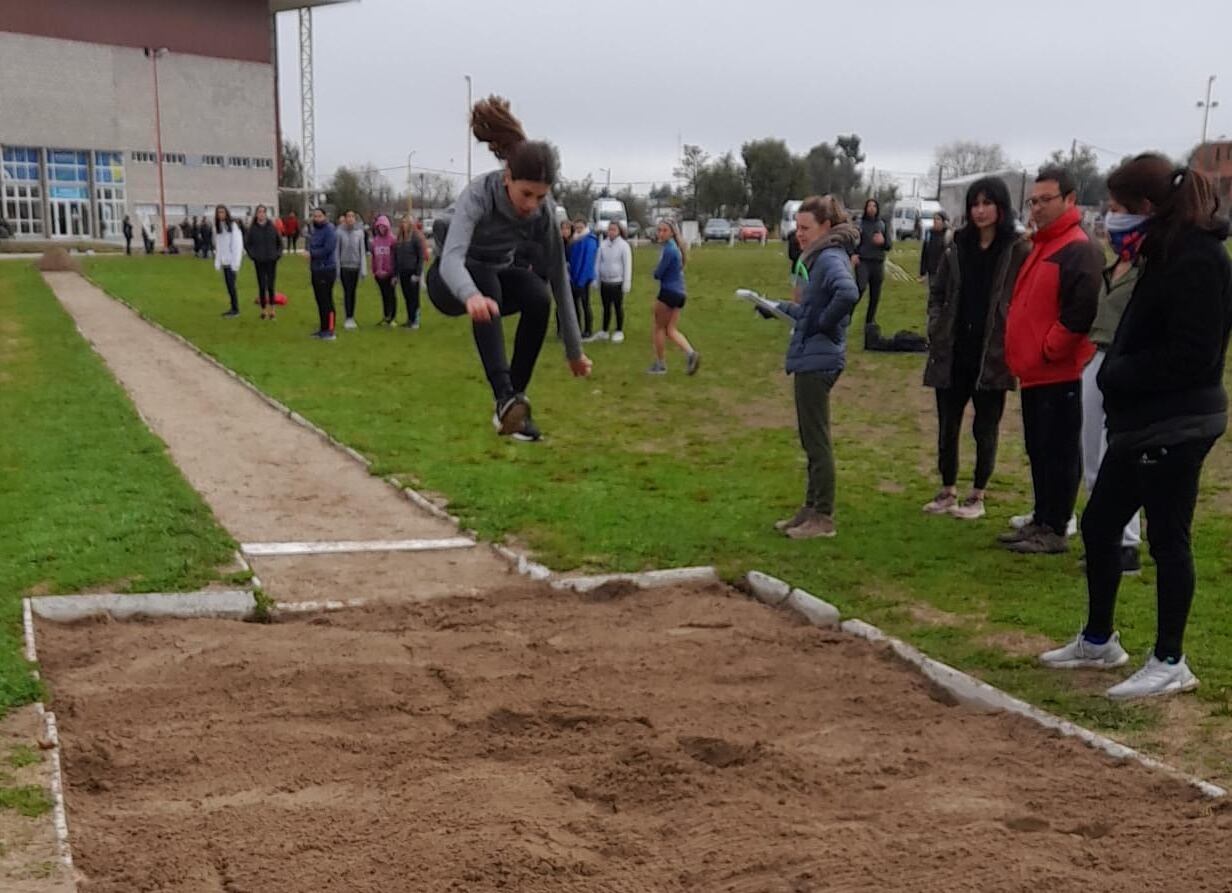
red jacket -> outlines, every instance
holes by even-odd
[[[1087,336],[1096,313],[1104,263],[1103,253],[1080,226],[1081,214],[1075,207],[1033,236],[1034,247],[1019,272],[1010,304],[1006,335],[1006,357],[1008,366],[1024,389],[1078,380],[1096,349]]]

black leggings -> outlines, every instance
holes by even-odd
[[[885,272],[885,262],[881,261],[861,259],[856,268],[856,277],[859,293],[861,297],[867,288],[869,295],[869,300],[866,311],[865,322],[866,327],[876,322],[876,315],[881,295]]]
[[[398,274],[408,315],[408,323],[414,323],[419,315],[420,309],[420,278],[417,274],[405,273]]]
[[[238,300],[236,278],[236,271],[230,267],[223,267],[222,271],[226,288],[230,299],[230,310],[234,312],[238,312]]]
[[[313,271],[311,275],[314,295],[318,307],[320,327],[318,331],[329,332],[334,331],[335,311],[333,295],[336,273],[334,268],[322,271]]]
[[[1063,536],[1075,507],[1081,475],[1081,438],[1082,416],[1081,381],[1074,381],[1022,389],[1021,400],[1025,443],[1030,465],[1034,496],[1034,521]]]
[[[602,331],[607,332],[610,326],[613,310],[615,315],[615,331],[623,331],[624,316],[623,303],[624,296],[622,283],[600,283],[600,293],[603,309],[603,318]]]
[[[345,319],[353,319],[356,311],[356,294],[361,270],[355,269],[341,268],[340,277],[344,295]]]
[[[953,487],[957,483],[961,429],[967,404],[974,403],[973,435],[976,447],[976,458],[973,487],[978,490],[985,490],[995,468],[1000,424],[1006,400],[1006,392],[1002,390],[977,390],[978,371],[962,370],[955,367],[950,388],[937,388],[936,399],[938,418],[938,467],[944,487]]]
[[[1191,530],[1203,462],[1214,443],[1214,438],[1171,446],[1119,452],[1111,448],[1100,465],[1098,476],[1082,520],[1082,534],[1086,553],[1089,606],[1086,634],[1099,637],[1112,635],[1114,610],[1121,577],[1121,552],[1123,529],[1140,507],[1145,510],[1150,553],[1157,564],[1157,634],[1154,652],[1158,660],[1183,657],[1183,637],[1194,593],[1195,577],[1191,545]]]
[[[277,260],[269,261],[254,261],[259,292],[259,301],[262,308],[274,305]]]
[[[396,284],[392,276],[388,278],[377,278],[376,282],[381,295],[384,320],[392,322],[396,316],[397,304]]]
[[[474,340],[495,398],[499,401],[513,394],[526,391],[546,335],[550,314],[550,299],[546,283],[537,275],[529,270],[513,267],[498,270],[468,261],[466,267],[480,293],[494,300],[501,307],[501,316],[487,323],[473,323]],[[428,273],[428,296],[438,310],[448,316],[461,316],[467,312],[464,303],[452,293],[439,272],[439,262],[434,262]],[[512,363],[507,360],[501,319],[521,313],[515,336]]]
[[[572,285],[572,293],[575,305],[575,311],[579,321],[582,325],[582,337],[589,337],[593,330],[593,317],[590,300],[590,286],[583,286]]]

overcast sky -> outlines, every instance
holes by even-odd
[[[783,138],[796,153],[843,133],[859,133],[867,155],[866,167],[905,173],[927,172],[935,145],[959,138],[1001,143],[1011,158],[1031,167],[1075,139],[1100,147],[1104,166],[1146,147],[1181,155],[1199,141],[1207,77],[1217,75],[1210,138],[1232,133],[1232,2],[1224,0],[1041,0],[899,0],[775,3],[729,0],[521,0],[360,0],[315,12],[317,171],[323,180],[340,164],[374,163],[400,186],[410,149],[418,166],[461,171],[466,167],[464,74],[472,74],[476,98],[494,91],[509,98],[531,137],[550,139],[560,148],[564,177],[605,179],[608,166],[614,183],[669,180],[680,142],[699,144],[714,156],[767,135]],[[293,13],[279,17],[283,129],[296,141],[301,133],[297,18]],[[485,146],[474,146],[475,172],[496,166]]]

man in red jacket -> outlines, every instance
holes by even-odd
[[[1081,475],[1081,375],[1095,349],[1087,336],[1096,313],[1104,262],[1102,251],[1081,226],[1081,214],[1076,205],[1076,187],[1071,174],[1061,167],[1044,167],[1037,176],[1029,202],[1034,229],[1034,248],[1019,272],[1009,310],[1006,334],[1006,358],[1010,369],[1020,380],[1024,432],[1033,483],[1034,505],[1032,521],[1020,530],[1005,534],[999,539],[1011,551],[1035,555],[1067,552],[1066,527],[1074,509]]]

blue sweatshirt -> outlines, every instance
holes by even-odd
[[[335,270],[337,266],[337,246],[335,226],[327,220],[323,225],[319,226],[314,225],[308,243],[308,247],[312,272],[322,272]]]
[[[679,249],[674,240],[668,240],[664,245],[658,264],[653,273],[653,277],[659,281],[662,290],[682,295],[686,294],[683,260]]]
[[[598,253],[599,241],[593,233],[588,232],[580,238],[576,238],[570,243],[568,257],[571,284],[580,288],[588,287],[596,279],[596,261]]]

